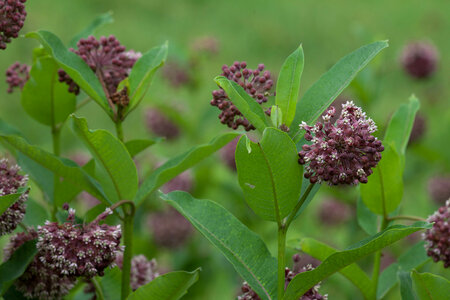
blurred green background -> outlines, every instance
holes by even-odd
[[[450,168],[450,67],[450,32],[450,1],[352,1],[348,0],[328,2],[308,0],[302,1],[283,0],[277,1],[253,0],[248,1],[166,0],[127,0],[79,0],[75,1],[29,0],[27,4],[28,17],[21,33],[44,29],[54,32],[66,43],[100,14],[111,11],[115,22],[99,28],[96,37],[113,34],[129,49],[142,52],[169,40],[169,64],[176,65],[187,73],[191,79],[189,84],[173,87],[163,75],[164,69],[158,73],[143,104],[124,123],[125,139],[152,137],[145,125],[145,108],[159,106],[181,127],[181,136],[173,141],[164,141],[137,158],[143,174],[156,164],[197,144],[206,142],[216,134],[229,130],[216,119],[220,110],[209,105],[212,90],[216,88],[213,78],[221,72],[221,66],[237,60],[246,60],[251,69],[261,62],[276,76],[285,58],[302,42],[305,54],[305,67],[302,78],[301,94],[342,56],[365,44],[387,38],[391,47],[382,52],[356,79],[342,95],[357,102],[379,126],[380,138],[391,114],[414,93],[421,101],[420,113],[426,120],[426,131],[422,137],[408,148],[405,175],[405,189],[401,212],[426,217],[438,207],[430,198],[427,188],[429,177],[448,175]],[[184,299],[232,299],[237,295],[241,281],[228,262],[199,234],[194,235],[185,246],[177,250],[161,250],[154,247],[143,216],[136,239],[136,254],[145,253],[149,258],[156,257],[163,268],[173,270],[203,268],[199,281]],[[289,231],[288,240],[304,236],[311,236],[339,248],[344,248],[365,237],[354,218],[357,192],[355,188],[342,190],[323,187],[311,205]],[[275,250],[275,225],[259,221],[245,204],[234,172],[225,166],[219,155],[215,155],[193,169],[194,181],[193,195],[198,198],[207,198],[221,203],[269,243],[271,250]],[[51,150],[51,139],[49,130],[26,116],[21,106],[19,93],[7,94],[4,73],[0,77],[0,90],[2,94],[0,118],[16,126],[35,144]],[[423,40],[434,43],[440,54],[437,72],[427,80],[414,80],[401,69],[399,58],[403,46],[413,40]],[[353,217],[338,226],[326,226],[317,216],[323,198],[333,196],[351,207]],[[36,41],[21,38],[13,41],[1,55],[0,70],[4,70],[15,61],[31,64],[31,50],[38,45]],[[360,299],[361,295],[341,275],[334,275],[323,283],[321,293],[328,293],[331,299]],[[90,127],[113,129],[112,123],[95,103],[90,103],[76,113],[88,118]],[[197,38],[210,36],[218,41],[218,54],[200,55],[192,50],[192,45]],[[63,138],[63,153],[68,156],[85,150],[66,125]],[[400,255],[409,242],[401,242],[384,251],[394,257]],[[429,263],[422,268],[450,277],[449,271],[444,271],[442,266]],[[158,200],[153,199],[147,209],[162,209]],[[360,264],[370,272],[370,258]],[[398,299],[400,294],[395,290],[387,297]]]

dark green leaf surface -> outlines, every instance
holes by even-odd
[[[184,296],[192,285],[198,280],[200,269],[198,269],[192,272],[178,271],[167,273],[156,278],[149,283],[139,288],[128,297],[127,300],[177,300]]]
[[[72,114],[72,128],[84,143],[97,162],[95,170],[99,172],[97,177],[101,182],[106,192],[114,202],[121,200],[129,200],[134,198],[138,188],[138,177],[136,167],[124,144],[107,131],[102,129],[94,130],[89,130],[86,119],[77,117]]]
[[[245,118],[247,118],[252,125],[261,132],[267,127],[269,126],[265,113],[261,106],[258,102],[245,92],[245,91],[240,85],[235,82],[228,79],[222,76],[217,76],[214,80],[220,87],[224,89],[226,93],[233,103],[235,105]]]
[[[263,300],[276,299],[276,285],[277,263],[276,259],[272,257],[266,246],[259,236],[250,230],[223,207],[209,200],[199,200],[194,198],[189,194],[184,192],[176,191],[160,196],[174,207],[182,214],[215,246],[219,249],[222,253],[233,265],[236,270],[242,277]]]
[[[44,206],[36,201],[30,197],[27,199],[26,206],[27,204],[26,213],[24,217],[23,222],[23,223],[28,226],[36,226],[34,227],[41,225],[45,223],[45,221],[50,220],[50,216],[48,212]]]
[[[131,140],[126,142],[125,145],[131,157],[133,157],[137,155],[149,147],[162,140],[162,138],[155,138],[153,139],[141,139]]]
[[[299,198],[301,189],[302,177],[302,166],[297,163],[298,157],[296,147],[287,133],[274,128],[266,128],[260,143],[255,143],[248,139],[246,134],[240,139],[236,148],[236,161],[239,183],[244,193],[245,198],[248,204],[257,215],[266,220],[279,222],[291,212],[295,206]]]
[[[110,269],[111,268],[106,268],[104,276],[100,277],[95,277],[101,287],[105,300],[117,300],[121,299],[121,278],[122,274],[121,270],[117,267]]]
[[[220,135],[213,139],[210,143],[193,147],[188,151],[177,156],[169,160],[158,168],[149,176],[144,180],[137,193],[134,201],[135,201],[138,206],[149,194],[157,189],[167,182],[186,170],[192,167],[199,162],[212,154],[227,144],[240,134],[238,133],[231,132]]]
[[[275,103],[281,110],[284,124],[289,127],[294,118],[296,109],[297,101],[299,94],[301,77],[304,65],[304,55],[302,45],[300,45],[285,61],[280,71],[277,82]]]
[[[408,272],[404,271],[401,269],[398,270],[397,275],[400,285],[400,292],[402,299],[403,300],[417,300],[417,298],[413,289],[412,281],[411,276],[409,270]]]
[[[378,224],[377,215],[372,212],[364,203],[361,198],[362,197],[358,197],[357,208],[357,220],[359,225],[367,234],[372,235],[376,234],[378,230],[378,228],[377,230]]]
[[[291,128],[291,136],[296,136],[294,141],[297,143],[303,135],[298,134],[299,130],[298,126],[302,121],[311,124],[323,113],[334,100],[350,83],[361,69],[362,69],[384,48],[388,47],[387,41],[380,41],[364,46],[347,55],[340,60],[328,71],[324,74],[308,89],[303,97],[297,104],[296,113]]]
[[[414,284],[415,289],[420,300],[450,300],[450,281],[443,277],[430,273],[419,273],[414,269],[411,274]]]
[[[108,12],[100,15],[96,18],[85,28],[74,37],[69,43],[69,48],[76,48],[77,44],[77,43],[80,39],[89,37],[89,36],[94,34],[96,30],[104,25],[112,23],[114,21],[112,16],[112,12]]]
[[[16,202],[21,195],[29,189],[25,189],[20,192],[18,191],[17,193],[0,196],[0,215],[2,215],[12,204]]]
[[[294,278],[288,286],[284,299],[287,300],[296,300],[316,284],[333,274],[364,257],[381,249],[413,233],[422,229],[427,229],[432,228],[430,224],[423,222],[418,222],[410,226],[396,225],[388,227],[387,229],[367,239],[361,241],[343,251],[337,252],[333,254],[323,261],[318,267],[311,271],[301,273],[294,277]]]

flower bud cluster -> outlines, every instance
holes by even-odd
[[[176,88],[180,88],[180,87],[188,84],[191,80],[192,79],[189,73],[190,70],[184,67],[180,63],[172,61],[165,64],[165,65],[162,70],[162,74],[164,78],[169,82],[172,87]]]
[[[161,188],[162,192],[167,194],[173,191],[182,191],[189,192],[192,190],[193,186],[193,181],[191,172],[189,170],[180,174],[172,179],[168,182],[164,184]]]
[[[448,175],[437,176],[430,178],[428,182],[428,191],[432,199],[436,204],[440,205],[444,205],[446,200],[450,198],[450,175],[446,174]]]
[[[247,63],[235,61],[231,66],[224,65],[222,68],[223,73],[221,75],[237,83],[253,98],[260,104],[267,102],[274,83],[271,78],[271,74],[268,70],[264,71],[265,67],[264,64],[259,64],[256,70],[247,69]],[[222,111],[219,116],[222,124],[225,124],[232,129],[236,129],[240,126],[242,126],[248,131],[256,129],[242,114],[232,102],[224,90],[222,89],[212,91],[213,98],[210,102],[212,106],[216,106]],[[266,114],[270,114],[270,110],[266,110]]]
[[[427,255],[431,257],[435,262],[442,261],[445,268],[450,267],[450,199],[446,201],[445,205],[441,207],[432,215],[426,220],[433,224],[432,228],[427,230],[423,234],[423,238],[426,242],[425,247],[427,251]]]
[[[378,129],[372,119],[366,118],[366,114],[360,108],[356,106],[351,101],[342,105],[342,112],[335,125],[330,122],[335,113],[334,107],[330,107],[325,115],[322,117],[324,122],[318,122],[313,126],[309,126],[303,121],[299,128],[306,130],[305,139],[312,142],[312,145],[306,144],[302,146],[302,151],[299,152],[299,163],[306,165],[304,177],[309,179],[311,183],[326,181],[331,185],[344,184],[348,184],[367,183],[367,177],[373,173],[372,168],[376,166],[381,158],[381,153],[384,149],[383,144],[376,138],[372,134]]]
[[[321,203],[319,211],[319,218],[322,223],[329,226],[333,226],[341,224],[349,220],[352,214],[352,210],[348,205],[337,199],[333,198],[327,198]]]
[[[143,255],[137,255],[132,258],[131,262],[130,283],[132,290],[136,290],[140,287],[148,283],[160,275],[157,271],[157,263],[155,259],[149,260]],[[122,269],[123,261],[123,254],[119,253],[116,259],[116,263],[119,268]]]
[[[417,142],[422,139],[426,131],[427,127],[427,120],[422,115],[418,114],[417,114],[414,121],[412,129],[410,134],[409,143],[410,144]]]
[[[180,133],[178,126],[167,117],[159,110],[154,108],[150,108],[146,110],[145,117],[146,124],[149,131],[160,137],[164,137],[167,139],[174,139],[178,137]]]
[[[436,71],[439,56],[437,50],[433,45],[426,42],[414,42],[405,46],[402,53],[401,58],[401,62],[404,69],[410,76],[419,79],[428,78]]]
[[[7,43],[10,43],[12,38],[17,38],[19,32],[22,28],[27,14],[25,10],[25,4],[26,0],[0,0],[0,49],[6,49]]]
[[[27,81],[28,81],[30,77],[29,73],[31,68],[26,64],[22,64],[19,62],[14,62],[6,71],[6,83],[8,84],[8,88],[7,92],[12,93],[14,89],[14,88],[18,88],[22,89]]]
[[[2,196],[16,193],[19,188],[25,187],[28,181],[28,176],[17,174],[21,170],[18,165],[10,166],[9,167],[7,159],[0,159],[0,196]],[[28,197],[28,191],[19,197],[4,213],[0,215],[0,236],[10,233],[15,229],[22,220],[25,214],[26,205],[25,202]]]
[[[106,224],[99,225],[99,222],[113,212],[108,208],[105,212],[99,215],[95,220],[88,224],[82,226],[74,223],[75,217],[75,211],[69,208],[69,214],[66,222],[62,224],[47,221],[44,226],[38,226],[38,232],[39,236],[37,247],[41,254],[40,260],[46,268],[53,270],[57,274],[71,276],[81,276],[89,278],[99,275],[102,276],[105,268],[114,264],[116,253],[122,250],[120,245],[121,232],[120,225],[116,226],[110,226]]]

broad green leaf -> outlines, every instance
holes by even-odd
[[[54,198],[54,173],[37,162],[21,152],[17,152],[17,162],[19,166],[20,166],[24,173],[28,174],[31,180],[39,187],[46,197],[46,201],[52,202]]]
[[[450,300],[450,281],[443,277],[430,273],[419,273],[414,269],[411,274],[414,284],[415,289],[420,300]]]
[[[308,124],[312,124],[329,106],[334,100],[350,83],[354,79],[358,72],[366,66],[380,51],[388,46],[388,41],[380,41],[364,46],[347,55],[340,60],[329,70],[318,79],[306,92],[297,104],[296,113],[291,128],[291,136],[295,137],[294,142],[298,142],[303,135],[298,134],[299,130],[298,126],[303,120]]]
[[[60,158],[38,147],[28,144],[23,138],[15,136],[4,135],[0,131],[0,140],[3,142],[16,149],[33,161],[51,171],[58,176],[62,177],[81,189],[86,191],[100,200],[109,203],[102,189],[96,180],[95,180],[85,172],[74,162],[68,159]]]
[[[133,157],[137,155],[149,147],[162,140],[162,138],[155,138],[153,139],[141,139],[131,140],[126,142],[125,145],[131,157]]]
[[[367,234],[372,235],[376,234],[378,230],[377,228],[378,226],[378,219],[377,215],[372,212],[364,203],[361,198],[362,197],[358,197],[357,206],[357,220],[359,225]]]
[[[45,221],[50,220],[50,216],[47,209],[41,204],[37,202],[29,196],[26,203],[27,207],[26,209],[26,213],[23,220],[24,224],[28,226],[36,226],[41,225],[45,223]]]
[[[168,41],[166,43],[160,46],[155,47],[150,50],[137,60],[132,69],[128,78],[129,88],[129,92],[130,102],[128,108],[128,113],[134,109],[138,105],[145,95],[149,87],[154,75],[159,68],[163,66],[165,61],[167,57],[168,49]]]
[[[75,110],[76,102],[76,97],[73,93],[69,93],[66,84],[59,82],[57,73],[59,68],[55,61],[50,56],[45,56],[36,60],[30,71],[30,78],[24,86],[21,96],[21,102],[24,109],[33,119],[45,125],[53,127],[62,122]]]
[[[283,119],[282,111],[281,110],[278,106],[274,105],[271,108],[271,113],[270,118],[272,122],[273,127],[278,128],[282,125]]]
[[[411,276],[409,271],[407,272],[401,269],[398,270],[397,275],[400,285],[400,292],[402,299],[403,300],[417,300],[417,298],[414,292],[412,282]]]
[[[298,157],[296,147],[287,133],[274,128],[266,128],[260,143],[255,143],[249,140],[245,135],[240,139],[236,148],[236,161],[239,183],[244,193],[245,199],[248,204],[257,215],[266,220],[275,221],[279,222],[291,212],[295,206],[299,198],[302,184],[302,166],[297,163]]]
[[[107,131],[102,129],[94,130],[89,129],[86,119],[77,117],[72,114],[72,127],[74,131],[84,143],[97,162],[96,169],[99,172],[97,177],[101,182],[105,190],[114,202],[121,200],[129,200],[134,198],[138,188],[138,177],[136,167],[124,144]]]
[[[19,190],[18,189],[17,193],[10,194],[6,195],[0,196],[0,215],[2,215],[12,204],[16,202],[21,195],[28,191],[28,188],[23,188]]]
[[[200,269],[191,272],[181,271],[170,272],[157,277],[147,284],[139,288],[128,296],[127,300],[176,300],[182,298],[187,292],[190,287],[198,280]]]
[[[425,242],[423,241],[418,243],[409,249],[399,257],[397,262],[390,265],[382,272],[379,278],[377,293],[377,299],[383,299],[386,295],[397,283],[397,274],[400,269],[404,271],[409,273],[412,269],[417,268],[424,264],[430,259],[427,255],[424,246]]]
[[[68,50],[57,36],[50,32],[42,30],[29,33],[25,36],[27,37],[37,39],[45,49],[55,60],[58,64],[78,85],[108,113],[112,114],[111,108],[109,106],[103,89],[100,82],[95,74],[83,60],[76,54]]]
[[[32,261],[37,252],[36,245],[36,241],[32,240],[25,243],[15,251],[9,259],[9,260],[0,265],[0,296],[4,294],[12,284],[14,280],[20,277],[24,273],[28,266]]]
[[[375,291],[372,283],[370,279],[362,269],[355,263],[353,263],[342,269],[339,272],[354,284],[360,291],[364,296],[365,299],[373,299],[375,295]],[[325,244],[311,238],[305,238],[300,241],[300,249],[304,252],[321,261],[324,261],[328,257],[337,252],[337,250]]]
[[[276,259],[272,257],[266,246],[259,236],[250,230],[223,207],[209,200],[200,200],[193,198],[190,194],[179,191],[175,191],[166,195],[162,194],[161,197],[174,207],[190,221],[213,245],[219,249],[222,253],[230,262],[241,276],[263,300],[276,299],[276,285],[277,263]]]
[[[299,97],[300,83],[304,65],[304,55],[302,45],[300,45],[285,61],[280,71],[277,82],[275,103],[281,109],[283,117],[283,123],[289,127],[293,120],[296,113],[297,98]]]
[[[134,200],[138,206],[144,199],[151,193],[178,175],[212,154],[227,144],[239,135],[240,133],[230,132],[220,135],[213,139],[210,143],[194,147],[187,151],[169,160],[152,172],[152,174],[145,179],[138,191]]]
[[[104,25],[112,23],[114,21],[112,16],[112,12],[108,12],[103,14],[102,14],[97,17],[85,28],[75,36],[72,39],[69,43],[69,48],[74,48],[76,47],[79,40],[83,38],[86,38],[94,33],[98,28],[103,26]]]
[[[121,281],[122,271],[117,267],[111,268],[106,268],[104,276],[95,278],[99,284],[102,290],[105,300],[117,300],[121,299]]]
[[[368,183],[360,185],[360,189],[361,197],[365,205],[373,212],[380,215],[387,214],[394,211],[400,203],[403,195],[403,171],[401,159],[396,150],[391,144],[384,143],[385,150],[382,153],[382,158],[378,164],[373,170],[373,174],[368,177]]]
[[[384,142],[393,144],[400,154],[404,156],[406,148],[408,144],[410,135],[413,125],[416,113],[420,106],[419,100],[413,95],[409,99],[409,104],[402,104],[392,117],[388,126],[385,133]]]
[[[419,230],[431,228],[431,224],[423,222],[418,222],[410,226],[398,225],[394,225],[375,235],[357,243],[343,251],[337,252],[331,255],[321,263],[318,267],[313,270],[301,273],[295,276],[288,286],[285,295],[284,300],[296,300],[316,284],[333,274],[348,266],[362,258],[370,254],[382,249],[391,244]]]
[[[245,92],[245,91],[240,85],[235,82],[228,79],[222,76],[217,76],[214,80],[220,87],[224,89],[226,93],[233,103],[247,120],[257,129],[261,132],[267,127],[269,126],[266,116],[262,107],[258,102]]]

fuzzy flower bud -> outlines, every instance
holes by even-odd
[[[105,268],[113,264],[115,260],[117,252],[121,251],[120,243],[121,233],[120,225],[116,226],[110,226],[106,224],[99,225],[100,222],[113,212],[108,208],[105,212],[99,215],[95,220],[88,224],[82,226],[74,223],[75,217],[75,211],[70,208],[66,223],[62,224],[47,221],[45,225],[38,228],[39,239],[37,245],[38,250],[42,253],[41,262],[48,268],[53,270],[58,274],[72,276],[82,276],[89,278],[97,275],[102,276]]]
[[[341,224],[347,221],[352,216],[352,211],[350,207],[346,204],[334,198],[326,198],[321,204],[319,210],[319,218],[322,223],[329,226],[333,226]]]
[[[17,173],[21,170],[18,165],[10,166],[9,167],[7,159],[0,159],[0,196],[16,193],[19,188],[26,186],[28,179],[28,175],[20,175]],[[10,206],[4,213],[0,215],[0,236],[7,234],[12,232],[22,220],[25,214],[26,205],[25,202],[28,197],[28,191],[19,197],[17,201]]]
[[[148,108],[145,113],[145,119],[148,130],[156,135],[160,137],[164,137],[169,140],[175,139],[180,135],[180,131],[177,125],[159,110],[154,108]]]
[[[268,101],[268,96],[272,95],[270,92],[274,84],[269,71],[264,71],[265,67],[264,64],[259,64],[256,70],[247,69],[247,62],[239,62],[235,61],[231,66],[224,65],[222,68],[223,72],[221,75],[237,83],[253,98],[260,104],[264,103]],[[212,106],[216,106],[222,111],[219,116],[222,124],[226,124],[229,128],[236,129],[240,126],[242,126],[248,131],[256,129],[242,114],[231,101],[231,100],[222,88],[215,90],[212,93],[213,98],[210,103]],[[270,114],[270,108],[265,114]]]
[[[69,293],[70,289],[73,287],[76,280],[75,278],[62,275],[49,268],[42,263],[41,258],[42,253],[38,252],[23,274],[15,281],[16,289],[20,292],[27,298],[44,300],[55,299],[62,299],[62,297]],[[10,243],[4,248],[5,257],[5,261],[8,260],[15,251],[26,242],[38,238],[38,233],[33,229],[29,229],[29,233],[19,233],[11,238]]]
[[[127,52],[125,48],[113,35],[106,37],[102,36],[98,41],[94,36],[90,36],[86,39],[81,39],[77,44],[77,50],[71,48],[70,50],[80,56],[95,73],[100,81],[105,87],[110,96],[116,93],[119,83],[123,80],[128,77],[131,69],[136,61],[140,57],[134,52]],[[69,91],[76,94],[79,94],[80,88],[70,77],[65,71],[61,70],[59,72],[59,82],[66,82],[69,86]]]
[[[425,247],[427,251],[427,255],[431,257],[435,262],[442,261],[445,268],[450,267],[450,199],[446,201],[445,205],[441,207],[432,215],[426,220],[429,222],[434,223],[432,228],[427,230],[423,234],[423,238],[426,242]]]
[[[27,14],[25,10],[25,4],[26,0],[0,0],[0,49],[6,49],[7,43],[10,43],[12,38],[17,38],[19,32],[22,28]]]
[[[430,77],[436,70],[439,56],[436,48],[432,44],[425,42],[414,42],[405,46],[401,55],[401,63],[406,73],[413,77],[417,79],[421,79]]]
[[[14,62],[6,71],[6,82],[9,86],[7,91],[8,93],[12,93],[14,89],[14,88],[18,88],[22,89],[27,81],[28,81],[30,76],[29,74],[30,70],[30,66],[26,64],[22,64],[18,62]]]
[[[189,73],[189,70],[185,68],[180,64],[176,62],[172,61],[165,64],[162,70],[162,74],[165,79],[169,82],[172,87],[177,88],[186,85],[191,81],[191,77]]]
[[[149,260],[143,255],[139,255],[133,257],[131,261],[130,286],[131,285],[133,291],[144,285],[148,283],[160,275],[157,271],[157,263],[155,259]],[[123,254],[119,253],[116,258],[116,263],[119,268],[122,269],[123,261]]]
[[[436,176],[429,179],[428,184],[428,191],[432,199],[436,204],[440,205],[444,205],[446,200],[450,198],[450,175],[446,175],[440,176]]]
[[[305,139],[312,142],[312,145],[304,144],[299,154],[299,164],[306,164],[304,177],[309,179],[311,183],[326,181],[331,185],[344,184],[348,184],[367,183],[367,177],[373,173],[372,168],[376,166],[381,158],[381,153],[384,149],[382,143],[372,135],[377,129],[376,125],[370,118],[366,118],[366,114],[352,102],[348,102],[342,105],[342,112],[335,125],[330,122],[335,113],[334,107],[330,107],[326,115],[323,116],[323,123],[318,122],[313,126],[309,126],[304,122],[299,126],[306,131]]]

